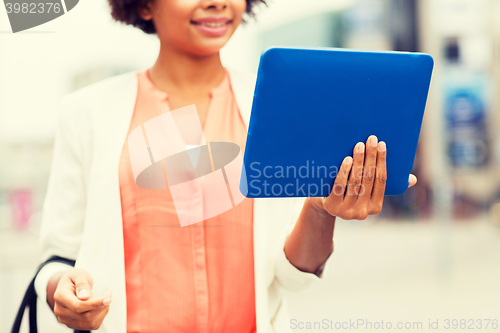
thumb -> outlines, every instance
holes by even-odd
[[[79,270],[75,272],[72,278],[75,288],[76,296],[81,300],[85,300],[89,299],[91,295],[92,283],[92,279],[88,273],[83,270],[79,269]]]
[[[417,181],[417,179],[415,175],[414,174],[410,174],[409,177],[409,186],[407,187],[411,187],[415,185],[416,185]]]

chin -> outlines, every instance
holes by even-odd
[[[200,44],[195,47],[194,48],[197,54],[206,56],[216,54],[226,45],[227,41],[223,42],[217,42]]]

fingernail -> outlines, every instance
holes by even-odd
[[[352,157],[348,156],[344,159],[344,163],[347,165],[351,165],[352,163]]]
[[[111,303],[111,299],[109,298],[105,298],[103,301],[103,305],[106,306],[110,304]]]
[[[415,182],[416,180],[416,176],[412,174],[410,174],[409,178],[409,182]]]
[[[358,148],[358,152],[360,153],[364,153],[365,149],[365,147],[364,143],[360,142]]]
[[[108,291],[105,296],[107,298],[111,299],[112,297],[112,292],[110,291]]]
[[[379,151],[383,152],[386,151],[386,143],[384,142],[380,142],[379,147]]]
[[[87,289],[81,289],[78,293],[78,297],[81,298],[87,298],[89,295],[89,293]]]
[[[372,136],[370,140],[371,145],[372,147],[376,147],[378,143],[378,140],[376,136]]]

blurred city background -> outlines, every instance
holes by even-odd
[[[466,326],[482,332],[499,332],[492,326],[479,328],[477,320],[500,319],[500,0],[267,0],[268,7],[261,5],[258,9],[257,20],[239,28],[221,54],[224,65],[256,71],[261,51],[269,45],[335,47],[380,50],[419,51],[431,54],[435,60],[435,68],[414,169],[419,180],[417,185],[399,197],[386,197],[383,212],[364,221],[336,221],[334,264],[325,279],[307,292],[289,295],[292,318],[299,322],[318,322],[326,319],[340,322],[361,319],[377,322],[423,322],[423,329],[409,329],[405,331],[427,331],[429,321],[439,321],[439,331],[445,331],[445,319],[458,320],[458,331]],[[132,70],[147,68],[154,63],[158,50],[158,38],[112,21],[106,1],[81,1],[75,9],[58,19],[27,31],[12,35],[5,10],[0,10],[0,332],[8,332],[25,290],[40,259],[38,236],[41,209],[46,189],[59,101],[64,94],[102,79]],[[40,327],[56,320],[50,313],[39,311]]]

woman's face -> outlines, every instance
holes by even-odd
[[[242,20],[242,15],[246,9],[246,0],[152,0],[148,8],[141,13],[142,18],[147,20],[152,19],[159,37],[162,44],[167,44],[180,50],[198,56],[204,56],[216,53],[226,44]]]

